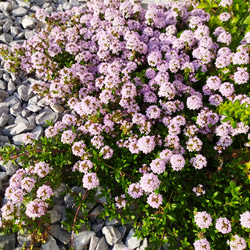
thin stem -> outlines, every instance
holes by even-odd
[[[74,220],[72,227],[71,240],[71,247],[73,250],[73,243],[74,233],[75,225],[78,213],[79,213],[80,208],[82,204],[80,203],[78,207],[75,215]],[[82,200],[83,202],[86,197],[87,195],[87,191],[89,190],[86,190],[82,197]]]

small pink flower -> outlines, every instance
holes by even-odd
[[[89,190],[94,188],[98,186],[99,184],[99,180],[96,174],[97,173],[88,173],[84,175],[82,180],[83,182],[83,187],[88,189]]]

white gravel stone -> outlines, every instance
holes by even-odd
[[[26,15],[23,19],[22,21],[22,25],[24,29],[34,29],[36,24],[36,19],[32,17]]]
[[[28,10],[23,7],[19,7],[13,10],[12,11],[12,15],[16,17],[21,17],[26,15],[28,11]]]

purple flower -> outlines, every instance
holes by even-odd
[[[53,194],[52,188],[49,186],[44,184],[43,186],[42,184],[42,186],[38,188],[37,193],[37,198],[39,198],[44,201],[50,198]]]
[[[30,202],[26,205],[26,212],[25,212],[28,217],[33,218],[38,218],[46,214],[48,208],[48,204],[42,200],[40,199],[36,199]]]
[[[152,207],[157,209],[162,204],[163,198],[161,194],[157,194],[157,196],[155,193],[151,193],[148,197],[147,199],[147,203]]]
[[[36,183],[35,179],[30,177],[26,177],[22,179],[21,184],[21,188],[28,192],[32,192],[30,191],[35,187],[35,183]]]
[[[244,68],[237,68],[237,70],[234,74],[234,81],[239,84],[243,84],[248,82],[249,78],[249,74],[246,70],[248,69]]]
[[[224,13],[221,13],[219,17],[220,21],[225,22],[229,20],[231,16],[230,15],[230,14],[226,12],[222,12]]]
[[[232,83],[228,82],[224,82],[224,84],[223,82],[219,88],[220,93],[224,96],[226,97],[231,96],[234,92],[234,85]]]
[[[87,146],[86,145],[83,141],[78,141],[80,142],[75,142],[72,146],[72,153],[77,156],[81,157],[87,152],[83,149]]]
[[[89,190],[97,187],[98,185],[99,187],[99,180],[96,174],[97,173],[86,173],[83,177],[82,181],[83,183],[83,187]]]
[[[217,76],[210,76],[206,81],[206,85],[212,90],[217,90],[219,89],[221,85],[221,81],[219,77]]]
[[[202,99],[200,97],[196,95],[193,95],[187,98],[187,108],[191,110],[195,110],[199,109],[203,106]]]
[[[76,134],[72,132],[74,131],[71,130],[67,130],[63,132],[61,136],[61,141],[65,144],[69,144],[73,143],[74,139],[76,138]]]
[[[196,156],[190,159],[190,163],[197,169],[202,169],[202,168],[207,166],[207,162],[206,157],[202,156],[204,155],[198,154]]]
[[[154,173],[159,174],[163,173],[164,172],[166,168],[165,163],[166,162],[161,159],[157,158],[158,159],[153,160],[150,164],[151,169]]]
[[[184,168],[185,164],[185,160],[183,156],[180,154],[174,154],[170,159],[171,167],[174,169],[172,170],[179,171],[183,168]]]
[[[42,178],[49,174],[49,173],[52,169],[52,168],[48,166],[50,165],[44,162],[39,162],[35,164],[33,171],[33,173],[38,175],[38,176]]]
[[[158,175],[156,175],[152,173],[143,173],[145,174],[141,177],[140,181],[140,185],[143,190],[148,193],[150,193],[157,189],[158,188],[159,188],[161,182],[160,181],[157,176]]]
[[[241,226],[245,228],[250,229],[250,212],[248,211],[244,212],[244,213],[240,215],[240,220]]]
[[[188,138],[190,139],[186,142],[187,148],[190,152],[199,151],[201,150],[203,144],[201,140],[196,136],[195,136],[191,138]]]
[[[204,239],[197,240],[194,242],[194,246],[195,250],[210,250],[210,245],[208,241],[206,241],[208,240],[204,238]]]
[[[205,211],[201,212],[197,212],[194,217],[195,222],[199,228],[203,229],[204,228],[209,228],[209,226],[210,226],[212,222],[212,218],[210,214],[209,214]]]
[[[125,198],[125,195],[124,194],[118,197],[117,195],[115,198],[116,204],[115,202],[116,207],[121,208],[125,207],[127,202]]]
[[[147,154],[153,151],[155,147],[155,144],[154,137],[150,136],[144,136],[140,138],[139,137],[137,144],[137,145],[140,150],[141,151],[145,154]]]
[[[231,224],[229,220],[225,217],[223,218],[221,217],[216,220],[215,228],[220,232],[223,234],[226,234],[231,232]]]
[[[247,248],[246,242],[245,241],[243,237],[239,237],[236,233],[235,235],[231,236],[231,240],[229,240],[231,241],[227,240],[227,244],[230,246],[230,250],[243,250]]]
[[[115,152],[107,145],[103,147],[102,147],[100,151],[100,153],[104,156],[101,156],[105,159],[109,159],[113,156],[113,152]]]
[[[141,197],[143,195],[143,191],[139,183],[133,183],[129,185],[127,193],[133,198],[135,199]]]
[[[149,106],[146,111],[146,116],[151,119],[156,119],[160,118],[161,111],[162,110],[155,105],[151,105],[153,106]]]
[[[195,186],[192,191],[198,196],[204,195],[205,194],[205,190],[203,190],[203,185],[199,184],[196,188]]]
[[[23,138],[23,142],[26,144],[32,144],[34,139],[35,139],[35,134],[31,133],[26,133]]]

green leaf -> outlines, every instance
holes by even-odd
[[[205,3],[201,3],[196,7],[200,9],[204,9],[208,7],[210,7]]]

